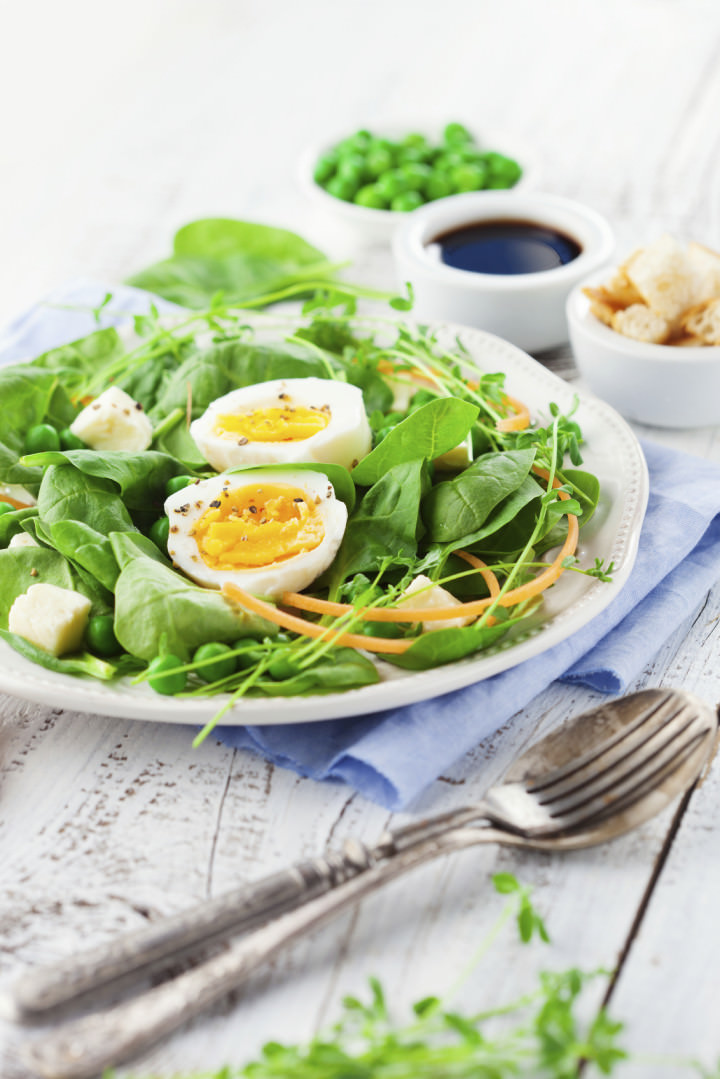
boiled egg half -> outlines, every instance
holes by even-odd
[[[299,591],[316,579],[332,562],[342,539],[347,519],[347,509],[324,474],[308,470],[249,469],[238,474],[217,476],[192,485],[170,496],[164,504],[170,522],[168,552],[175,565],[201,586],[219,588],[229,581],[256,595],[278,596],[285,591]]]
[[[357,387],[343,382],[313,378],[301,378],[268,381],[237,389],[213,401],[202,416],[191,424],[190,433],[203,456],[218,472],[244,465],[301,462],[335,463],[350,469],[370,451],[372,438],[361,392]]]

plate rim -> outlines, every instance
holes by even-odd
[[[505,649],[418,672],[385,671],[394,676],[371,685],[336,693],[276,698],[245,697],[228,711],[217,728],[289,725],[369,715],[433,699],[507,671],[559,644],[602,612],[621,591],[635,563],[649,492],[647,465],[638,440],[629,425],[615,409],[587,391],[560,378],[521,349],[492,333],[440,320],[427,324],[432,333],[457,338],[490,373],[502,369],[510,381],[526,380],[548,405],[554,396],[564,397],[567,405],[577,397],[579,410],[595,420],[599,430],[611,432],[622,440],[623,458],[632,481],[623,491],[622,511],[606,557],[617,565],[611,584],[592,580],[587,589],[550,623]],[[62,692],[62,707],[84,713],[120,718],[200,726],[212,719],[227,697],[184,698],[160,696],[145,686],[129,686],[127,679],[109,684],[47,670],[18,655],[6,642],[0,642],[0,690],[35,703],[56,706]],[[261,330],[264,318],[255,316],[253,320]],[[278,320],[268,318],[276,329]],[[379,663],[381,671],[390,665]]]

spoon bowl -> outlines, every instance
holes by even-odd
[[[90,1079],[108,1067],[135,1056],[197,1014],[213,1006],[289,943],[319,926],[390,881],[435,858],[490,841],[552,852],[585,847],[609,840],[639,826],[692,786],[709,760],[718,739],[718,713],[703,702],[682,690],[647,690],[601,706],[569,721],[522,754],[480,803],[423,820],[384,835],[372,849],[357,841],[347,841],[342,851],[302,863],[113,942],[110,948],[96,949],[24,975],[14,987],[15,1014],[25,1019],[38,1017],[108,985],[166,965],[193,947],[267,923],[217,955],[132,999],[64,1025],[23,1047],[22,1057],[31,1074],[47,1079]]]

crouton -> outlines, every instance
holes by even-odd
[[[625,336],[644,342],[661,344],[666,342],[670,336],[671,328],[670,322],[643,304],[634,304],[625,309],[615,312],[612,321],[612,328]]]
[[[685,313],[682,323],[683,327],[687,334],[700,338],[704,345],[720,345],[720,296],[695,306]]]

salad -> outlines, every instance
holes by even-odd
[[[606,580],[612,567],[580,567],[575,558],[579,527],[591,517],[599,497],[599,482],[581,467],[582,434],[575,420],[548,401],[546,416],[534,416],[504,389],[504,375],[483,371],[458,340],[450,350],[431,331],[388,315],[359,316],[345,293],[316,295],[297,316],[263,316],[262,323],[219,299],[204,310],[164,320],[155,309],[133,321],[134,341],[114,329],[99,329],[86,338],[0,372],[5,407],[0,428],[0,583],[0,636],[25,657],[54,671],[109,681],[124,676],[166,695],[219,696],[218,712],[203,734],[243,695],[278,697],[343,691],[379,681],[377,658],[407,670],[424,670],[480,652],[538,617],[545,591],[564,573],[578,570]],[[42,645],[10,613],[39,584],[81,596],[87,615],[69,650]],[[99,424],[108,393],[133,429],[133,409],[150,439],[119,446],[115,419]]]

